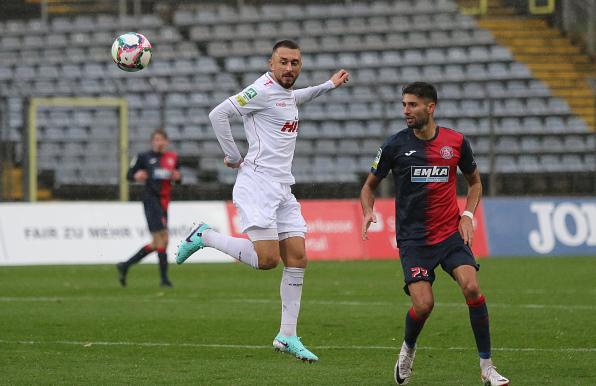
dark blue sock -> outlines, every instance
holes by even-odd
[[[416,315],[416,314],[412,306],[409,310],[406,315],[405,324],[405,335],[404,340],[409,347],[412,348],[415,346],[417,338],[421,331],[427,318],[422,318]]]
[[[167,276],[168,264],[166,250],[165,248],[158,248],[157,250],[158,252],[159,264],[161,279],[162,282],[168,282],[168,274]]]
[[[127,261],[126,260],[125,264],[127,268],[131,265],[138,263],[140,261],[149,254],[154,251],[150,244],[146,244],[148,245],[143,246],[140,250]]]
[[[491,355],[490,333],[489,326],[489,316],[484,296],[480,295],[478,299],[472,301],[468,300],[467,304],[469,308],[470,323],[474,334],[480,358],[485,359],[489,359]]]

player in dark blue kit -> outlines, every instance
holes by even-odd
[[[362,237],[366,239],[369,226],[376,218],[373,211],[375,191],[382,179],[392,172],[396,190],[396,236],[406,285],[403,289],[411,296],[412,306],[406,314],[405,336],[394,371],[395,382],[405,385],[409,381],[416,350],[416,340],[434,306],[432,284],[435,278],[435,268],[439,265],[454,278],[461,288],[469,309],[470,320],[480,358],[481,378],[485,385],[495,386],[509,385],[509,380],[499,374],[491,361],[491,351],[488,312],[484,297],[480,291],[476,272],[479,268],[470,248],[473,237],[473,215],[482,194],[482,186],[480,177],[469,142],[462,134],[451,129],[436,125],[433,117],[437,103],[437,91],[431,84],[416,82],[405,87],[402,92],[402,102],[407,128],[388,138],[380,148],[372,165],[371,171],[362,189],[360,197],[363,211]],[[459,166],[468,184],[468,190],[465,211],[460,215],[456,199],[456,174]]]
[[[168,263],[166,251],[168,243],[167,212],[171,196],[172,182],[179,182],[181,178],[176,152],[165,151],[169,143],[167,133],[161,129],[153,131],[151,138],[151,151],[140,153],[133,160],[127,175],[129,181],[145,183],[145,188],[143,196],[143,204],[148,226],[152,236],[152,241],[143,247],[128,260],[117,264],[120,284],[126,287],[126,278],[130,266],[139,262],[146,256],[156,250],[158,254],[162,287],[168,287],[172,286],[167,274]]]

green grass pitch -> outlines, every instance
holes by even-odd
[[[279,294],[280,269],[260,273],[240,264],[191,264],[170,267],[174,289],[159,288],[157,264],[136,266],[130,271],[128,288],[119,288],[114,266],[70,266],[0,267],[0,385],[78,384],[325,385],[392,385],[392,371],[402,338],[404,317],[410,301],[403,292],[401,266],[396,261],[312,262],[306,274],[299,328],[304,343],[321,358],[317,364],[307,364],[271,350],[271,342],[278,330],[280,313]],[[481,261],[480,282],[488,303],[491,320],[493,356],[498,369],[516,385],[596,385],[596,257],[568,258],[527,258],[487,259]],[[455,283],[441,271],[435,284],[435,308],[420,337],[411,385],[480,385],[477,355],[466,307]]]

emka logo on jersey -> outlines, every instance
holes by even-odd
[[[448,182],[449,178],[449,166],[411,166],[411,182]]]
[[[286,121],[284,125],[282,126],[281,131],[284,132],[296,132],[298,131],[299,121]]]
[[[156,179],[162,180],[166,180],[171,178],[172,173],[170,170],[163,168],[155,168],[153,172],[153,177]]]

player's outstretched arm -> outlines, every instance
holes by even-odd
[[[463,175],[468,183],[468,190],[465,210],[473,214],[480,200],[482,193],[482,185],[479,171],[476,168],[472,173]],[[473,219],[465,215],[461,217],[458,229],[461,236],[465,244],[472,246],[474,231]]]
[[[349,79],[349,74],[347,70],[341,69],[333,75],[330,79],[336,88],[339,87],[345,83],[347,83]]]
[[[233,138],[230,123],[230,119],[235,116],[239,115],[236,109],[229,100],[225,100],[213,109],[209,114],[209,118],[219,143],[225,155],[224,162],[226,166],[233,167],[232,165],[239,165],[242,159],[240,152]]]
[[[294,93],[295,98],[298,105],[303,104],[309,102],[315,98],[328,91],[341,86],[349,79],[349,73],[342,69],[337,72],[326,82],[319,85],[295,90]]]
[[[365,240],[368,238],[367,235],[368,229],[372,223],[376,223],[377,221],[374,211],[375,192],[378,186],[382,179],[370,173],[361,190],[360,196],[360,200],[363,213],[362,232],[362,239]]]

